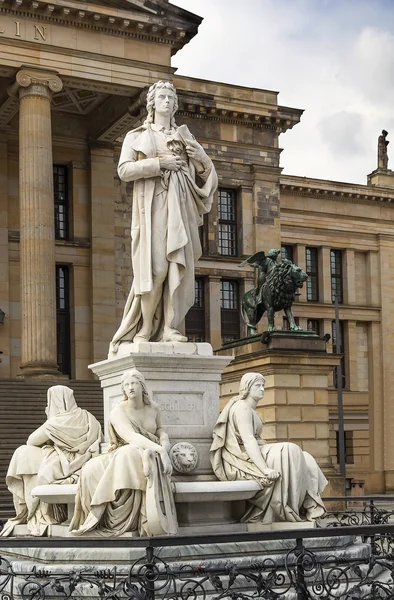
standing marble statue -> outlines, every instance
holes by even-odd
[[[230,400],[220,415],[213,432],[213,441],[210,452],[212,467],[219,480],[228,481],[251,479],[257,480],[262,488],[248,503],[248,509],[241,521],[250,523],[280,521],[296,522],[304,520],[312,521],[324,514],[325,510],[320,494],[328,483],[313,457],[295,444],[286,442],[270,444],[261,439],[263,422],[255,409],[264,396],[264,377],[257,373],[247,373],[241,378],[239,395]]]
[[[72,390],[66,386],[58,385],[48,389],[47,395],[46,422],[30,435],[25,446],[18,447],[13,455],[7,472],[6,481],[8,488],[13,495],[16,516],[6,522],[1,536],[9,536],[17,525],[26,524],[31,535],[40,536],[46,533],[51,524],[60,523],[67,519],[66,507],[62,505],[48,504],[31,495],[34,487],[45,484],[72,484],[77,483],[82,466],[99,453],[102,434],[100,425],[93,415],[77,406]]]
[[[388,132],[386,130],[382,130],[381,134],[378,138],[378,168],[388,169],[388,154],[387,147],[389,143],[387,139]]]
[[[122,322],[111,343],[111,351],[116,352],[121,341],[188,341],[177,328],[194,302],[194,267],[201,254],[201,247],[198,230],[202,223],[202,215],[210,211],[214,192],[217,188],[217,176],[212,162],[185,125],[177,127],[174,117],[178,107],[176,90],[170,82],[159,81],[150,87],[147,97],[147,118],[143,125],[127,134],[123,143],[118,168],[119,178],[126,182],[134,181],[131,231],[132,251],[133,283],[125,306]]]
[[[170,445],[167,433],[162,429],[159,407],[149,396],[144,376],[136,368],[123,373],[121,384],[124,399],[113,408],[110,414],[109,432],[111,445],[108,452],[90,461],[82,471],[78,485],[74,515],[70,525],[70,530],[73,535],[82,535],[93,530],[103,536],[115,536],[130,532],[138,532],[140,536],[170,534],[177,534],[177,525],[175,507],[170,479],[172,468],[168,453]]]

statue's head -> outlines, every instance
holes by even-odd
[[[178,109],[178,99],[175,87],[170,81],[158,81],[149,88],[147,96],[147,103],[146,105],[148,114],[145,123],[147,124],[155,122],[155,112],[160,111],[164,113],[168,111],[170,118],[171,126],[176,126],[174,115]]]
[[[65,412],[69,412],[76,409],[77,405],[74,397],[74,393],[72,389],[66,386],[61,385],[57,385],[49,388],[47,392],[47,406],[45,410],[48,419]]]
[[[250,393],[251,389],[254,384],[259,384],[264,386],[265,382],[264,376],[259,373],[251,372],[247,373],[241,378],[239,392],[239,399],[245,399]]]
[[[141,389],[143,402],[147,405],[151,404],[151,402],[145,378],[141,372],[136,369],[131,369],[124,372],[121,381],[121,390],[123,394],[123,401],[128,399],[125,389],[126,382],[131,382],[137,384]]]
[[[275,261],[278,257],[281,251],[278,249],[270,249],[267,255],[267,257],[268,257]]]
[[[382,134],[385,138],[388,134],[389,133],[385,130],[382,130]]]

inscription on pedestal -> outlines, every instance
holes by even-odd
[[[191,425],[195,425],[199,426],[204,425],[203,406],[203,393],[199,394],[187,392],[183,393],[175,392],[158,393],[154,393],[153,398],[159,405],[161,412],[163,425],[174,425],[178,426]]]

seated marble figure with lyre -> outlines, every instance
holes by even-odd
[[[123,400],[113,408],[110,414],[109,432],[111,445],[108,452],[90,461],[91,467],[82,470],[78,486],[74,516],[70,525],[70,529],[73,535],[83,535],[94,530],[104,536],[112,536],[132,532],[137,533],[141,536],[177,534],[177,521],[170,479],[172,468],[168,452],[170,446],[168,436],[162,428],[159,407],[149,396],[144,376],[136,369],[125,372],[122,378],[121,387],[123,394]]]

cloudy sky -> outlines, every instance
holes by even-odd
[[[305,109],[300,125],[280,136],[280,146],[284,149],[280,158],[284,173],[349,182],[366,183],[366,175],[376,168],[377,138],[383,128],[389,130],[389,168],[394,168],[394,0],[170,0],[174,3],[204,17],[199,33],[187,46],[174,57],[173,64],[180,74],[247,86],[279,91],[279,104]]]

